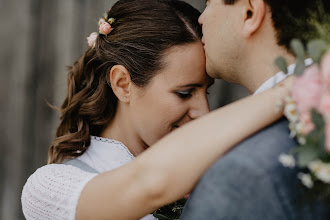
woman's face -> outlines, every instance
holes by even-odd
[[[205,57],[202,43],[198,42],[186,45],[174,47],[167,51],[164,59],[165,63],[164,68],[157,73],[146,87],[142,89],[137,87],[133,87],[134,92],[130,103],[132,107],[130,112],[132,125],[137,133],[140,143],[146,148],[152,145],[158,140],[173,130],[192,120],[197,118],[209,112],[209,107],[207,97],[207,88],[213,84],[213,80],[205,73]]]

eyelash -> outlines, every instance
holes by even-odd
[[[189,90],[187,91],[177,91],[176,93],[179,98],[183,99],[187,99],[191,97],[192,95],[193,90]],[[210,94],[207,90],[206,93],[208,95]]]
[[[191,97],[192,96],[191,92],[192,94],[192,90],[188,90],[190,91],[177,91],[176,94],[179,98],[183,99],[187,99]]]

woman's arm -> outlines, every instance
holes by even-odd
[[[285,87],[279,86],[258,95],[245,98],[219,109],[191,122],[166,136],[130,163],[117,169],[99,175],[90,181],[84,189],[79,199],[76,216],[77,219],[138,219],[160,207],[181,198],[191,191],[201,176],[215,161],[239,142],[278,119],[282,116],[282,111],[276,111],[279,100],[284,99],[288,91]]]

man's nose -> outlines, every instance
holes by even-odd
[[[200,98],[193,101],[192,104],[191,108],[189,112],[189,115],[191,119],[195,119],[204,115],[210,112],[208,101],[206,95],[202,98]]]
[[[198,21],[201,26],[203,23],[203,16],[204,18],[203,14],[205,13],[202,13],[199,17]]]

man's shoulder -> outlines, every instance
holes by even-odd
[[[244,151],[253,157],[257,157],[262,156],[266,157],[268,156],[273,157],[274,154],[282,153],[286,153],[293,147],[297,145],[296,139],[290,137],[288,122],[284,117],[276,122],[265,128],[238,144],[235,149],[232,150],[233,154],[236,154],[236,151],[241,152],[239,151]]]
[[[222,157],[207,171],[203,177],[204,183],[211,182],[215,182],[218,187],[215,191],[222,194],[232,193],[231,189],[235,189],[237,198],[244,195],[249,199],[254,198],[256,203],[263,204],[268,207],[273,206],[279,210],[286,209],[279,201],[288,204],[289,207],[293,207],[296,200],[302,191],[297,174],[299,170],[295,168],[291,169],[283,166],[279,161],[279,155],[283,153],[288,153],[291,149],[297,145],[295,139],[290,138],[288,126],[288,121],[285,119],[281,119],[240,143],[232,150]],[[243,205],[248,209],[254,207],[247,204]],[[270,198],[273,200],[266,204],[265,201]],[[242,183],[245,183],[242,189]]]
[[[218,160],[202,177],[189,199],[183,214],[183,219],[205,219],[204,215],[214,219],[305,219],[326,219],[328,211],[327,205],[317,201],[308,202],[304,201],[304,195],[306,190],[297,177],[298,169],[289,169],[281,165],[278,158],[281,153],[288,153],[297,143],[289,137],[288,122],[283,118],[242,142],[232,150]]]
[[[226,155],[217,162],[224,164],[231,164],[231,166],[245,166],[246,168],[251,167],[255,171],[259,170],[261,172],[270,172],[282,167],[278,160],[279,155],[283,153],[288,153],[293,147],[297,145],[295,139],[289,137],[288,121],[283,118],[243,141],[239,144]]]

